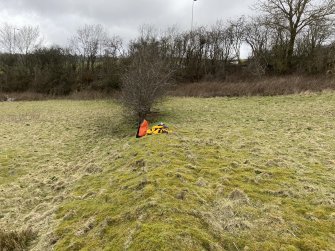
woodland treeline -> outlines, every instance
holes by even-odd
[[[0,92],[23,92],[28,91],[56,95],[63,95],[82,90],[91,90],[109,92],[120,88],[123,76],[137,52],[150,47],[151,56],[159,58],[169,65],[174,83],[181,83],[207,81],[224,82],[227,78],[239,81],[271,75],[302,74],[322,75],[335,73],[335,40],[334,21],[335,5],[334,0],[315,1],[311,0],[266,0],[254,6],[257,15],[250,17],[240,17],[233,20],[219,21],[211,26],[194,28],[190,31],[180,31],[174,26],[162,32],[151,26],[142,26],[137,38],[130,41],[123,41],[119,36],[108,34],[106,27],[98,24],[91,24],[78,28],[66,47],[53,46],[45,47],[38,27],[27,26],[19,27],[9,24],[2,24],[0,28]],[[250,47],[251,53],[249,59],[240,59],[241,45]]]

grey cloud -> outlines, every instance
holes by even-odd
[[[181,29],[189,29],[191,21],[192,0],[114,0],[21,0],[0,0],[0,22],[16,23],[18,20],[24,23],[35,25],[38,24],[47,39],[51,43],[66,44],[69,37],[75,33],[76,29],[86,23],[101,24],[105,26],[110,33],[116,34],[127,40],[136,36],[138,27],[143,24],[152,24],[159,28],[163,29],[176,24]],[[244,14],[248,15],[249,11],[248,6],[254,3],[254,0],[236,0],[232,1],[222,0],[197,0],[194,7],[195,24],[200,25],[209,25],[215,23],[216,20],[238,17]],[[33,20],[29,18],[33,16]]]

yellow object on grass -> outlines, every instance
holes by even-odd
[[[168,127],[161,125],[156,125],[158,126],[153,126],[151,129],[147,130],[147,135],[155,135],[165,133],[167,134],[171,132],[172,131],[169,131]]]

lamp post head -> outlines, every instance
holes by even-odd
[[[194,2],[198,1],[197,0],[193,0],[192,3],[192,14],[191,27],[191,32],[193,30],[193,26],[194,12]]]

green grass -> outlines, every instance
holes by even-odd
[[[44,250],[52,247],[56,250],[272,250],[335,250],[335,92],[329,93],[275,97],[231,98],[198,99],[194,98],[172,98],[165,101],[160,108],[162,115],[156,121],[163,121],[170,126],[173,133],[136,139],[134,135],[136,129],[122,117],[122,110],[116,103],[103,101],[57,101],[6,103],[0,103],[0,191],[0,228],[10,231],[31,227],[38,232],[38,237],[31,247],[35,250]]]

